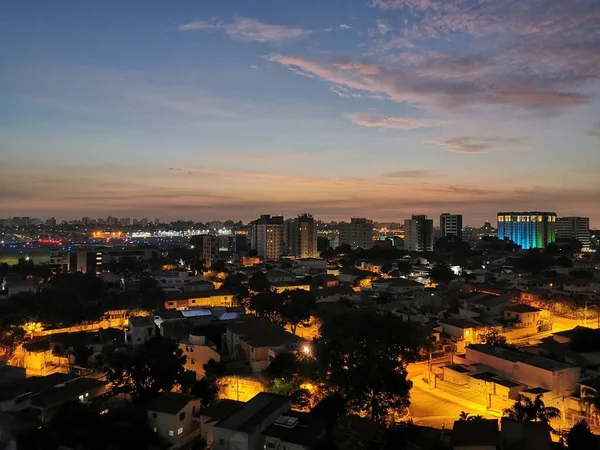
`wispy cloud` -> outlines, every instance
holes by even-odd
[[[275,42],[304,37],[312,33],[310,31],[297,27],[281,25],[267,24],[254,19],[244,18],[237,18],[230,22],[222,22],[196,21],[184,24],[177,28],[181,31],[213,31],[222,30],[225,34],[231,38],[245,41],[262,42]]]
[[[365,127],[384,128],[405,130],[409,130],[421,128],[430,128],[440,126],[440,123],[435,121],[423,119],[413,119],[396,116],[384,116],[376,114],[347,114],[344,116],[356,124]]]
[[[403,170],[399,171],[396,171],[383,173],[381,176],[385,178],[424,178],[429,177],[433,174],[429,171],[423,170]]]
[[[350,25],[346,24],[343,24],[339,25],[339,28],[342,29],[351,29],[352,27]]]
[[[502,138],[482,138],[470,136],[461,136],[452,138],[430,141],[430,143],[445,147],[456,153],[469,154],[476,154],[487,153],[493,150],[500,145],[507,145],[522,142],[520,139]]]

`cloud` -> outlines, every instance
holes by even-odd
[[[450,110],[462,107],[485,106],[507,106],[542,111],[550,111],[582,105],[589,102],[589,98],[581,94],[562,91],[538,80],[518,80],[499,77],[480,76],[468,78],[464,74],[468,72],[476,74],[482,65],[482,61],[473,61],[470,69],[462,68],[460,63],[449,57],[440,58],[432,70],[433,64],[425,65],[425,71],[420,67],[409,66],[389,67],[372,63],[323,59],[313,61],[302,58],[272,54],[267,56],[268,60],[312,74],[326,81],[352,89],[380,95],[397,102],[406,102],[427,108],[435,107]]]
[[[380,175],[385,178],[424,178],[428,177],[432,175],[430,171],[422,170],[400,170],[402,171],[387,172]]]
[[[344,24],[342,24],[338,27],[341,29],[351,29],[352,27],[350,25]]]
[[[228,23],[218,22],[195,21],[179,26],[179,31],[213,31],[220,30],[224,31],[226,35],[233,39],[263,43],[268,42],[276,42],[304,37],[312,33],[311,31],[296,27],[292,27],[281,25],[266,24],[254,19],[244,18],[237,18]]]
[[[376,24],[377,24],[377,32],[378,30],[379,34],[384,35],[388,34],[391,30],[390,26],[386,23],[380,20],[378,20]]]
[[[354,123],[361,126],[366,127],[386,128],[393,129],[409,130],[421,128],[429,128],[441,126],[439,123],[431,120],[421,119],[411,119],[395,116],[384,116],[376,114],[347,114],[344,116]]]
[[[522,141],[519,139],[503,138],[481,138],[470,136],[461,136],[447,139],[431,141],[431,143],[448,148],[455,153],[470,154],[476,154],[487,153],[493,150],[499,144],[512,144],[520,142]]]

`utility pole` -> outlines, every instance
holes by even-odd
[[[433,352],[429,351],[428,370],[428,389],[430,392],[431,388],[431,377],[432,359],[432,353]]]

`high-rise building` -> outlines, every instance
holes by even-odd
[[[589,249],[591,240],[590,239],[589,217],[561,217],[556,220],[555,230],[557,238],[571,239],[575,239],[579,241],[584,249]]]
[[[106,220],[106,224],[109,226],[114,226],[118,224],[118,218],[112,216],[108,216]]]
[[[307,214],[303,214],[294,219],[286,219],[283,226],[283,254],[298,258],[314,258],[318,256],[317,245],[317,234],[316,223],[313,217]]]
[[[440,217],[440,227],[441,237],[447,237],[452,235],[462,240],[462,215],[456,214],[443,213]]]
[[[91,225],[93,222],[94,224],[94,220],[89,217],[84,216],[83,218],[82,216],[81,223],[84,225]]]
[[[283,247],[283,237],[284,221],[282,216],[261,215],[260,218],[250,223],[250,247],[258,252],[258,256],[268,259],[277,259],[282,255]]]
[[[433,219],[428,219],[426,215],[412,215],[413,218],[404,220],[405,246],[405,250],[418,252],[433,251]]]
[[[509,239],[519,245],[524,249],[537,248],[544,248],[549,244],[555,242],[555,233],[556,213],[550,212],[528,211],[530,212],[499,212],[497,217],[498,221],[498,228],[497,235],[499,239]]]
[[[52,227],[56,226],[56,219],[54,217],[50,217],[52,218],[47,219],[45,223],[48,226]]]
[[[339,231],[339,245],[347,244],[354,249],[358,248],[369,249],[373,247],[373,221],[365,218],[351,218],[350,223],[342,222],[338,225]]]
[[[119,224],[123,226],[129,226],[131,223],[131,219],[129,218],[120,218],[119,220]]]
[[[197,235],[190,238],[190,244],[192,245],[195,252],[198,256],[208,262],[210,262],[217,258],[219,250],[219,237],[206,234],[201,235]]]
[[[141,219],[140,224],[140,225],[144,227],[149,225],[149,219],[146,217],[145,217]]]

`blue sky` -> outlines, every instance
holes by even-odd
[[[323,219],[346,219],[357,216],[399,221],[412,213],[462,212],[470,225],[494,218],[496,210],[523,209],[555,210],[559,215],[590,215],[593,224],[600,227],[600,82],[600,3],[596,0],[505,0],[492,2],[487,0],[201,1],[45,1],[3,2],[0,7],[0,216],[25,215],[68,217],[117,215],[197,219],[251,219],[262,213],[293,215],[306,210]]]

